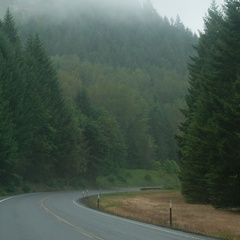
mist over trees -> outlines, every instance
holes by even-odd
[[[52,179],[67,179],[75,183],[82,179],[94,182],[98,176],[116,172],[120,168],[153,168],[155,162],[162,164],[170,160],[178,161],[175,135],[178,131],[178,124],[184,118],[178,109],[184,107],[184,97],[188,84],[188,75],[187,66],[190,55],[195,55],[192,45],[197,43],[197,37],[184,27],[178,17],[175,21],[160,17],[149,1],[140,4],[138,1],[101,1],[101,5],[93,1],[79,1],[75,6],[73,1],[37,1],[33,3],[26,1],[13,1],[9,6],[16,22],[8,10],[0,24],[1,36],[1,76],[0,80],[1,102],[1,127],[4,135],[0,146],[5,154],[1,163],[1,185],[15,186],[20,180],[42,182]]]

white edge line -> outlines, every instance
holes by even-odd
[[[121,219],[123,221],[131,223],[136,225],[145,227],[171,234],[177,235],[182,237],[186,237],[191,239],[202,240],[213,239],[217,239],[215,238],[208,237],[204,238],[201,238],[193,236],[188,235],[183,233],[177,232],[181,230],[177,230],[173,231],[168,230],[163,227],[156,227],[150,224],[146,224],[132,220],[124,218],[125,217],[116,216],[102,212],[86,207],[83,205],[78,203],[74,200],[73,199],[73,203],[77,206],[84,209],[106,216],[117,219]],[[191,234],[190,232],[189,234]],[[193,232],[192,234],[194,234]]]
[[[5,201],[9,200],[13,198],[15,198],[15,196],[11,197],[10,197],[0,200],[0,204],[1,203]]]
[[[1,200],[0,201],[1,204],[3,202],[14,198],[21,197],[29,195],[35,194],[37,193],[24,193],[26,194],[22,194],[9,197],[5,198]]]

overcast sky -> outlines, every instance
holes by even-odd
[[[203,18],[207,12],[208,8],[211,6],[212,0],[151,0],[151,1],[153,5],[162,17],[166,16],[169,20],[171,18],[175,19],[177,15],[179,15],[182,22],[183,22],[184,26],[190,28],[193,32],[197,33],[198,31],[203,29]],[[224,5],[224,0],[216,0],[216,3],[221,7],[223,3]]]

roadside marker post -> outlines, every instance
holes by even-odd
[[[172,201],[171,199],[169,203],[170,215],[170,225],[172,228]]]
[[[98,195],[97,203],[97,207],[99,210],[100,197],[100,195]]]

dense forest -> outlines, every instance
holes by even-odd
[[[86,2],[80,1],[72,7],[72,1],[37,1],[33,4],[27,0],[22,1],[6,1],[6,10],[0,24],[0,91],[1,143],[0,186],[7,186],[8,191],[22,181],[41,183],[51,179],[67,179],[72,182],[84,179],[93,183],[98,176],[116,172],[119,168],[146,169],[154,168],[156,162],[160,164],[170,160],[178,161],[177,148],[174,136],[179,133],[178,124],[184,119],[179,109],[185,107],[184,98],[188,85],[188,70],[189,56],[194,56],[195,51],[192,46],[198,42],[197,36],[184,26],[178,17],[174,20],[160,17],[149,0],[141,4],[137,1],[133,1],[111,4],[106,1],[94,5],[94,0]]]
[[[183,133],[179,138],[179,144],[181,156],[182,167],[181,172],[182,192],[190,202],[210,203],[217,207],[240,207],[240,107],[240,67],[240,2],[235,0],[226,0],[223,8],[219,9],[214,2],[209,10],[205,20],[205,27],[204,32],[200,35],[199,42],[196,47],[197,55],[192,58],[192,62],[189,67],[190,75],[190,85],[188,93],[186,96],[187,109],[183,111],[185,118],[181,125],[181,129]]]
[[[240,18],[240,2],[236,0],[227,0],[221,9],[213,2],[205,19],[205,27],[198,37],[183,25],[178,16],[174,20],[159,16],[149,0],[140,4],[137,0],[117,2],[101,1],[101,5],[94,0],[84,1],[47,1],[37,0],[33,3],[29,0],[7,0],[2,2],[0,26],[0,190],[14,191],[17,186],[28,182],[46,184],[51,181],[63,181],[76,186],[85,182],[94,184],[99,176],[106,176],[110,173],[117,174],[120,169],[154,169],[166,163],[179,163],[181,167],[180,177],[182,185],[182,193],[189,202],[210,203],[217,207],[240,207],[240,157],[239,104],[240,81],[239,68],[240,34],[239,30]]]

